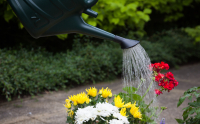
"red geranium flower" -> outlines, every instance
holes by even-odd
[[[167,84],[169,82],[164,80],[166,79],[162,79],[159,83],[159,87],[160,86],[164,87],[166,83]]]
[[[155,89],[155,93],[158,95],[163,94],[162,91],[158,90],[160,89]]]
[[[180,83],[176,80],[174,80],[174,83],[175,87]]]
[[[173,81],[169,81],[171,82],[165,84],[163,87],[166,89],[168,89],[168,91],[173,89],[174,87]]]
[[[161,68],[164,69],[168,70],[169,69],[169,65],[167,63],[161,62]]]
[[[159,80],[164,78],[164,74],[159,73],[157,74],[159,75],[155,76],[155,81],[157,82],[161,81]]]
[[[158,95],[159,95],[163,92],[161,91],[168,90],[169,93],[170,91],[171,90],[179,84],[177,80],[175,80],[174,75],[170,72],[165,73],[167,74],[162,74],[159,72],[163,69],[169,70],[167,69],[169,69],[169,65],[167,63],[161,62],[162,63],[157,63],[151,64],[149,68],[154,71],[155,81],[159,83],[157,84],[161,87],[160,91],[159,89],[155,89],[155,93]]]
[[[169,79],[170,80],[174,80],[174,76],[171,72],[167,72],[165,75],[165,77]]]
[[[162,63],[157,63],[151,64],[151,68],[154,68],[152,69],[158,73],[163,69],[169,70],[167,69],[169,69],[169,65],[167,63],[161,62]]]

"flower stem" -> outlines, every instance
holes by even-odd
[[[152,117],[153,117],[155,113],[157,110],[158,109],[156,109],[149,118],[150,120],[151,118]]]
[[[136,94],[138,90],[143,82],[143,81],[142,79],[136,91],[135,90],[135,94]]]
[[[146,109],[153,103],[153,99],[148,105],[146,108]]]
[[[144,98],[152,86],[153,82],[154,81],[152,81],[144,95],[142,96],[142,100]]]
[[[162,113],[163,109],[161,109],[160,113],[156,116],[158,116]]]

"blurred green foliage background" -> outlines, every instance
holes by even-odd
[[[107,41],[77,34],[64,34],[56,36],[46,37],[35,39],[29,35],[13,12],[6,0],[0,0],[0,25],[1,23],[0,34],[1,38],[0,43],[0,94],[9,100],[14,96],[23,96],[23,94],[29,94],[33,95],[46,90],[56,90],[60,88],[67,88],[88,83],[109,80],[121,75],[122,63],[122,51],[119,45],[111,41]],[[116,0],[100,0],[92,9],[100,14],[96,19],[85,14],[82,15],[83,19],[88,23],[92,25],[121,36],[133,39],[139,39],[153,62],[166,61],[173,67],[177,67],[182,64],[199,61],[200,59],[200,0]]]

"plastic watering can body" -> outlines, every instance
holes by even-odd
[[[17,16],[20,20],[26,29],[30,34],[32,37],[37,38],[41,37],[61,34],[70,33],[79,33],[99,38],[103,39],[110,40],[120,43],[122,48],[129,48],[134,46],[140,42],[138,41],[123,38],[95,27],[92,26],[84,22],[84,21],[81,16],[83,12],[84,13],[94,17],[98,17],[98,13],[95,12],[91,10],[91,7],[95,5],[98,1],[99,0],[7,0]]]

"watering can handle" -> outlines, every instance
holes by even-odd
[[[91,7],[95,5],[98,1],[99,0],[84,0],[85,7],[88,9],[84,10],[84,13],[88,15],[96,18],[98,15],[98,13],[92,10],[91,11]]]
[[[96,18],[98,15],[98,13],[90,9],[87,9],[83,12],[88,15]]]

